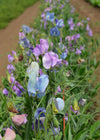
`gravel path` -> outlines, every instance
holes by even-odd
[[[39,1],[37,2],[32,6],[28,8],[16,19],[15,19],[10,23],[9,23],[7,28],[0,30],[0,84],[1,82],[1,77],[4,76],[5,76],[6,72],[6,68],[8,63],[8,59],[7,56],[12,50],[16,50],[17,45],[18,41],[18,34],[20,29],[23,24],[30,25],[28,24],[32,23],[35,17],[38,16],[39,12],[39,7],[40,3]]]

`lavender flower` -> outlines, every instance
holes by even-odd
[[[14,58],[13,56],[9,54],[8,57],[8,62],[13,62]]]
[[[14,71],[15,71],[15,69],[13,65],[11,64],[10,63],[7,67],[8,72],[11,73]]]
[[[3,90],[3,94],[7,96],[9,92],[6,88]]]
[[[53,36],[60,36],[60,32],[57,27],[54,27],[50,29],[50,35]]]

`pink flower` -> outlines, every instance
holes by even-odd
[[[7,128],[4,136],[4,140],[15,140],[16,136],[15,132],[9,128]]]
[[[26,119],[27,115],[25,114],[21,114],[23,115],[16,115],[13,117],[12,118],[13,122],[17,125],[19,126],[25,124],[27,121],[27,117]]]

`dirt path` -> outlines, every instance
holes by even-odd
[[[70,0],[71,4],[75,7],[77,13],[79,13],[79,15],[81,18],[85,18],[89,17],[90,19],[89,23],[91,28],[92,28],[93,34],[95,38],[99,38],[100,41],[100,8],[94,7],[89,3],[84,0]],[[96,103],[97,109],[98,110],[100,111],[100,88],[99,88],[98,92],[99,90],[98,94],[94,99]],[[96,70],[95,71],[96,76],[97,74],[97,78],[96,83],[100,82],[100,64]],[[96,59],[99,60],[100,60],[100,45],[99,48],[97,50],[95,56],[96,54]],[[97,119],[99,119],[100,121],[100,113],[97,117]]]
[[[16,50],[17,45],[18,41],[18,34],[20,29],[23,24],[29,25],[32,21],[33,22],[34,19],[37,15],[38,17],[39,11],[39,6],[40,2],[36,2],[34,5],[28,8],[16,19],[15,19],[10,23],[9,23],[7,28],[5,29],[0,30],[0,84],[1,82],[1,78],[3,75],[4,77],[6,73],[6,69],[8,62],[7,53],[8,55],[11,51],[12,50]]]

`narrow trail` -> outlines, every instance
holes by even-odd
[[[96,38],[99,38],[100,41],[100,8],[96,7],[94,7],[89,3],[84,0],[70,0],[71,4],[72,5],[74,6],[77,13],[79,13],[79,15],[81,18],[85,18],[89,17],[90,19],[89,24],[93,32],[93,36]],[[100,88],[99,88],[98,92],[98,96],[97,94],[94,99],[96,104],[97,110],[100,111]],[[100,82],[100,64],[97,69],[95,71],[94,75],[97,75],[96,83],[95,84],[99,82]],[[95,55],[97,60],[100,60],[100,45],[99,47],[94,55]],[[100,113],[97,117],[98,120],[100,120]]]
[[[29,25],[29,24],[33,22],[34,18],[38,16],[39,12],[39,7],[40,3],[39,1],[37,2],[32,6],[28,8],[17,18],[13,20],[8,24],[7,28],[0,30],[0,84],[1,82],[1,77],[6,75],[6,68],[8,63],[8,59],[7,56],[11,51],[12,50],[16,50],[17,45],[18,41],[18,34],[20,29],[23,24]]]

